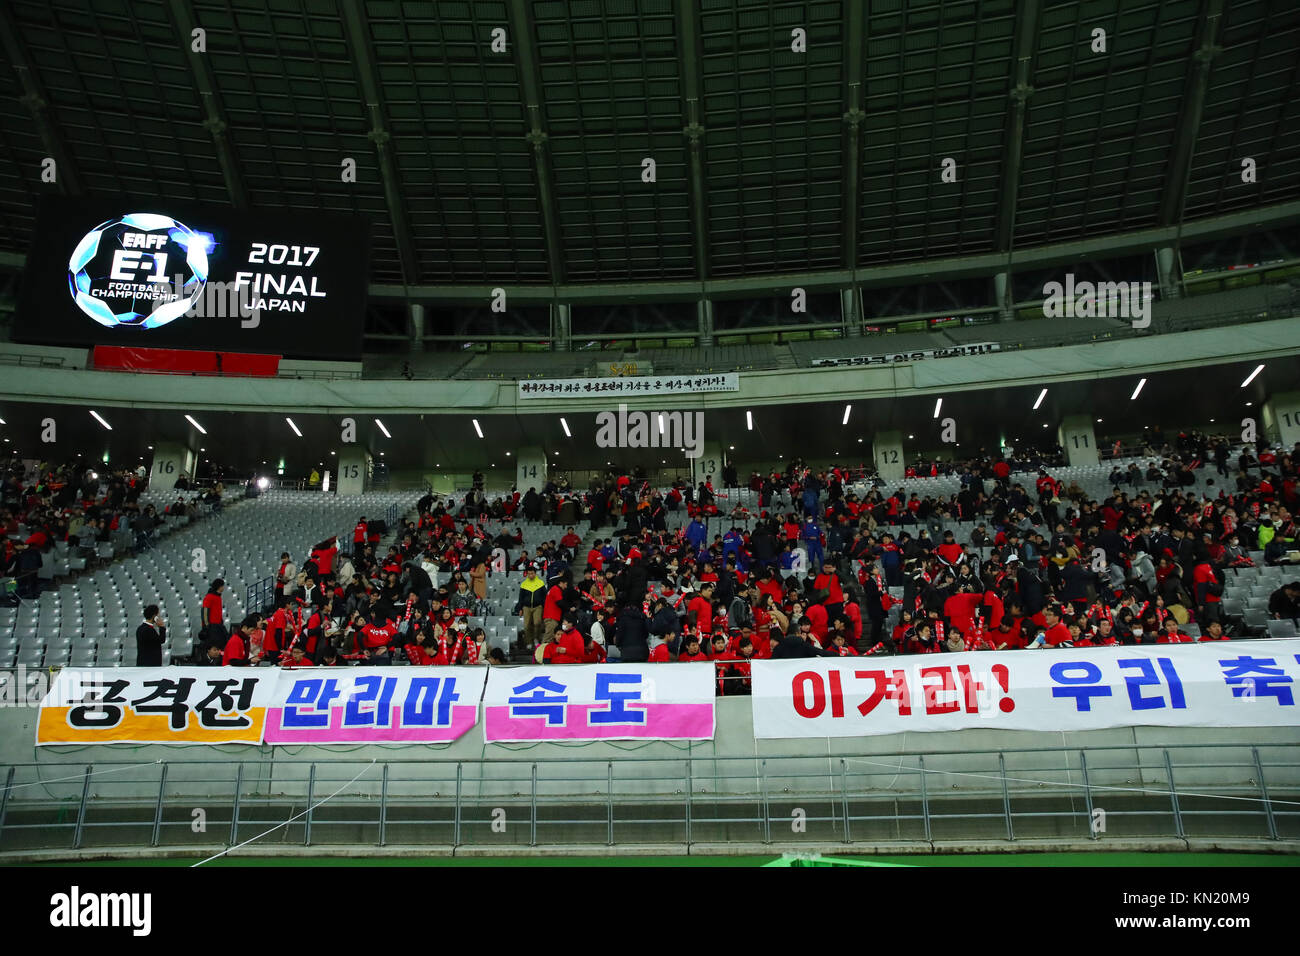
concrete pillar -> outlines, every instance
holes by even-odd
[[[861,291],[856,285],[841,290],[841,316],[843,329],[845,337],[860,336],[862,332],[864,312],[862,305]]]
[[[410,313],[411,321],[410,325],[411,335],[410,347],[412,352],[423,352],[425,348],[424,337],[426,331],[425,322],[425,310],[423,304],[414,303],[410,304]]]
[[[339,463],[337,489],[339,494],[349,495],[362,493],[369,488],[372,464],[372,456],[365,449],[350,447],[339,456]]]
[[[559,351],[566,351],[571,348],[572,340],[571,317],[571,306],[566,303],[552,303],[551,308],[551,317],[552,321],[554,350]]]
[[[711,347],[713,343],[713,312],[711,300],[703,299],[697,303],[698,330],[699,346],[704,347]]]
[[[1176,250],[1172,247],[1161,247],[1156,250],[1156,257],[1158,272],[1158,282],[1162,300],[1175,299],[1181,297],[1181,277]]]
[[[195,450],[179,443],[155,443],[154,454],[149,477],[150,486],[155,489],[170,490],[178,478],[183,474],[192,479],[194,475],[197,458]]]
[[[516,488],[522,494],[526,494],[529,488],[534,488],[540,493],[546,481],[547,463],[545,452],[541,447],[527,446],[516,450],[515,479]]]
[[[721,472],[724,462],[721,443],[715,440],[706,440],[701,444],[702,451],[701,455],[694,459],[690,459],[693,477],[693,482],[697,485],[708,477],[712,475],[715,491],[722,488]],[[723,511],[723,503],[719,501],[719,509]]]
[[[1263,426],[1262,433],[1271,442],[1280,443],[1285,449],[1290,450],[1300,441],[1300,392],[1278,393],[1263,404]]]
[[[1094,419],[1089,415],[1071,415],[1065,417],[1058,430],[1058,441],[1064,450],[1067,462],[1070,466],[1099,464],[1099,457],[1094,426]]]
[[[873,450],[876,466],[880,476],[887,481],[901,480],[905,475],[906,461],[900,431],[888,431],[877,433],[873,438]]]
[[[1001,272],[994,275],[995,297],[995,304],[998,308],[997,318],[999,322],[1009,322],[1014,320],[1014,315],[1011,305],[1013,299],[1011,282],[1009,273]]]

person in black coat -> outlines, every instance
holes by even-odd
[[[166,627],[158,606],[154,604],[144,608],[145,622],[138,627],[136,632],[137,648],[136,667],[162,667],[162,648],[166,641]]]
[[[618,617],[615,635],[615,644],[619,648],[622,661],[628,663],[643,663],[647,661],[649,654],[647,620],[640,607],[635,605],[628,605],[623,608]]]

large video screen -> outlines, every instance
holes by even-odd
[[[351,216],[258,213],[141,201],[108,202],[48,197],[41,203],[23,281],[22,305],[14,323],[13,339],[24,343],[81,346],[103,345],[268,353],[307,358],[359,358],[369,266],[369,223]]]

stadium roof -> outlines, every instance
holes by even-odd
[[[1075,242],[1264,209],[1291,210],[1300,197],[1300,8],[1291,0],[986,0],[942,3],[919,0],[488,0],[400,3],[395,0],[134,0],[129,5],[68,0],[7,0],[0,8],[0,32],[11,67],[0,74],[0,256],[13,267],[27,249],[36,198],[44,191],[210,203],[285,212],[328,209],[367,215],[373,224],[372,281],[381,293],[418,285],[656,283],[895,266],[1007,252],[1012,248]],[[39,179],[46,156],[59,164],[54,184]],[[939,180],[944,158],[956,160],[956,182]],[[342,182],[341,163],[356,159],[356,183]],[[206,30],[206,53],[191,50],[194,29]],[[1241,181],[1245,158],[1255,162],[1256,181]],[[654,182],[642,180],[645,160],[655,160]]]

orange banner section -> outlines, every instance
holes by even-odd
[[[251,719],[250,727],[242,728],[211,728],[199,726],[197,714],[190,714],[186,729],[172,730],[167,714],[137,714],[127,706],[120,721],[114,727],[73,727],[69,721],[70,707],[42,707],[37,732],[37,744],[149,743],[180,744],[261,743],[267,708],[255,707],[239,714]]]

